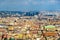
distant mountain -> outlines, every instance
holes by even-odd
[[[39,12],[32,11],[28,12],[24,12],[16,11],[0,11],[0,17],[4,17],[11,16],[32,16],[40,14],[39,13]]]
[[[15,11],[0,11],[0,17],[5,17],[10,16],[8,17],[14,16],[15,17],[26,16],[32,16],[42,14],[48,15],[46,14],[51,15],[60,15],[60,11],[31,11],[27,12]]]

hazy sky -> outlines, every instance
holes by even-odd
[[[60,0],[0,0],[0,11],[33,11],[36,10],[34,11],[47,10],[60,10]]]

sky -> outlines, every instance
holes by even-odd
[[[52,11],[56,10],[60,10],[60,0],[0,0],[0,11],[35,11],[48,10],[54,10]]]

